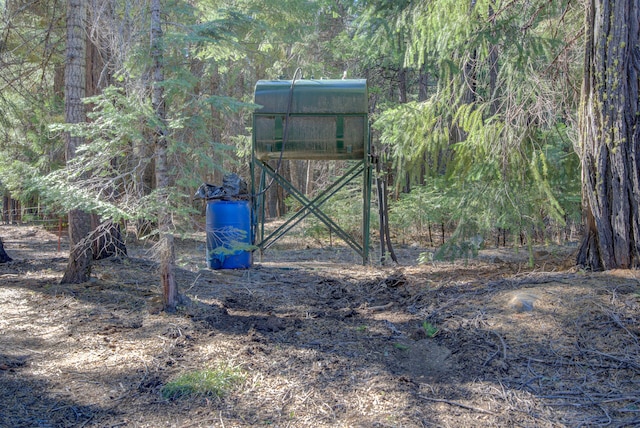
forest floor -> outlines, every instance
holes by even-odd
[[[246,270],[207,270],[204,260],[204,237],[178,240],[178,287],[189,299],[174,315],[162,312],[156,267],[145,244],[128,243],[129,257],[95,261],[92,281],[77,285],[59,285],[67,259],[65,236],[58,253],[58,236],[38,227],[26,225],[1,225],[0,235],[13,262],[0,265],[0,427],[336,427],[639,426],[640,418],[640,271],[590,273],[571,268],[576,247],[536,247],[534,268],[528,266],[528,253],[521,249],[484,249],[475,260],[416,264],[419,248],[399,248],[400,266],[364,266],[348,248],[318,246],[301,238],[283,242]],[[166,397],[166,387],[183,375],[203,371],[236,373],[220,395],[201,394]]]

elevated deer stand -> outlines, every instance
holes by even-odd
[[[368,113],[368,96],[366,79],[334,80],[297,80],[258,81],[255,88],[255,103],[262,106],[253,114],[253,132],[251,174],[252,178],[254,243],[262,253],[307,216],[312,213],[334,234],[343,240],[363,258],[363,264],[368,263],[371,189],[371,167]],[[350,165],[346,172],[311,199],[279,173],[282,160],[298,160],[349,161]],[[341,189],[362,174],[362,228],[361,239],[354,238],[323,211],[323,205]],[[272,183],[279,185],[301,204],[302,208],[269,235],[265,237],[265,192]],[[275,168],[269,165],[268,161],[278,161]],[[268,175],[270,183],[266,184]]]

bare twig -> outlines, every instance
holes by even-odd
[[[627,329],[627,328],[622,322],[619,316],[619,315],[612,311],[607,309],[603,309],[606,314],[613,320],[615,324],[624,330],[632,339],[635,343],[638,346],[639,342],[637,335]]]
[[[390,302],[384,305],[367,307],[366,310],[373,311],[379,311],[387,309],[393,306],[393,302]]]
[[[609,359],[626,365],[637,370],[640,370],[640,365],[636,363],[614,355],[605,353],[598,351],[586,349],[581,349],[581,351],[601,356]]]
[[[507,357],[507,346],[505,341],[500,334],[493,330],[487,330],[489,331],[497,336],[502,346],[502,358],[505,363],[506,363]],[[483,364],[483,366],[485,366],[491,362],[500,351],[500,349],[497,351],[488,358]]]
[[[192,284],[185,292],[189,292],[197,283],[199,279],[201,276],[201,274],[198,274]]]
[[[465,409],[478,412],[493,415],[497,415],[494,412],[474,406],[470,406],[462,403],[450,400],[429,397],[422,395],[417,395],[421,398],[428,401],[445,403],[453,406],[457,406]]]

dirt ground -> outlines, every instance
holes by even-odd
[[[58,285],[68,257],[66,239],[57,235],[33,226],[1,225],[0,235],[13,262],[0,265],[0,427],[345,427],[640,426],[640,271],[589,273],[570,268],[575,247],[546,247],[535,249],[535,267],[528,268],[526,250],[484,249],[476,260],[416,264],[417,248],[399,248],[401,266],[363,266],[348,248],[321,248],[295,239],[269,251],[248,270],[206,270],[203,236],[178,241],[178,287],[190,300],[173,315],[161,312],[156,266],[145,246],[129,243],[129,257],[94,262],[94,280],[81,285]],[[163,386],[185,373],[222,366],[239,368],[244,380],[222,397],[199,396],[165,399],[161,393]]]

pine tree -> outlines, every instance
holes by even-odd
[[[65,121],[69,124],[83,123],[86,119],[84,102],[86,83],[86,40],[85,36],[86,0],[67,0],[67,41],[65,71]],[[73,209],[68,213],[69,234],[71,248],[68,265],[61,281],[63,283],[80,283],[88,281],[90,277],[92,256],[91,246],[81,245],[84,238],[88,236],[91,231],[91,218],[90,214],[80,209]],[[73,135],[67,131],[65,136],[66,144],[66,162],[71,164],[76,156],[77,150],[85,143],[83,137]]]
[[[637,267],[640,255],[640,107],[638,103],[640,79],[640,59],[637,51],[640,40],[640,1],[636,0],[587,0],[584,76],[580,117],[580,133],[582,172],[582,187],[585,233],[577,260],[580,265],[594,270]]]
[[[155,155],[156,162],[155,166],[156,188],[158,200],[158,216],[159,240],[158,247],[160,263],[160,279],[163,292],[163,299],[165,310],[174,311],[178,302],[178,292],[174,269],[175,260],[174,239],[172,232],[172,224],[170,214],[167,208],[169,184],[167,156],[168,147],[166,133],[166,109],[163,86],[164,82],[164,72],[163,37],[160,0],[151,0],[151,54],[153,62],[152,77],[152,105],[156,118],[156,126],[154,135]]]

